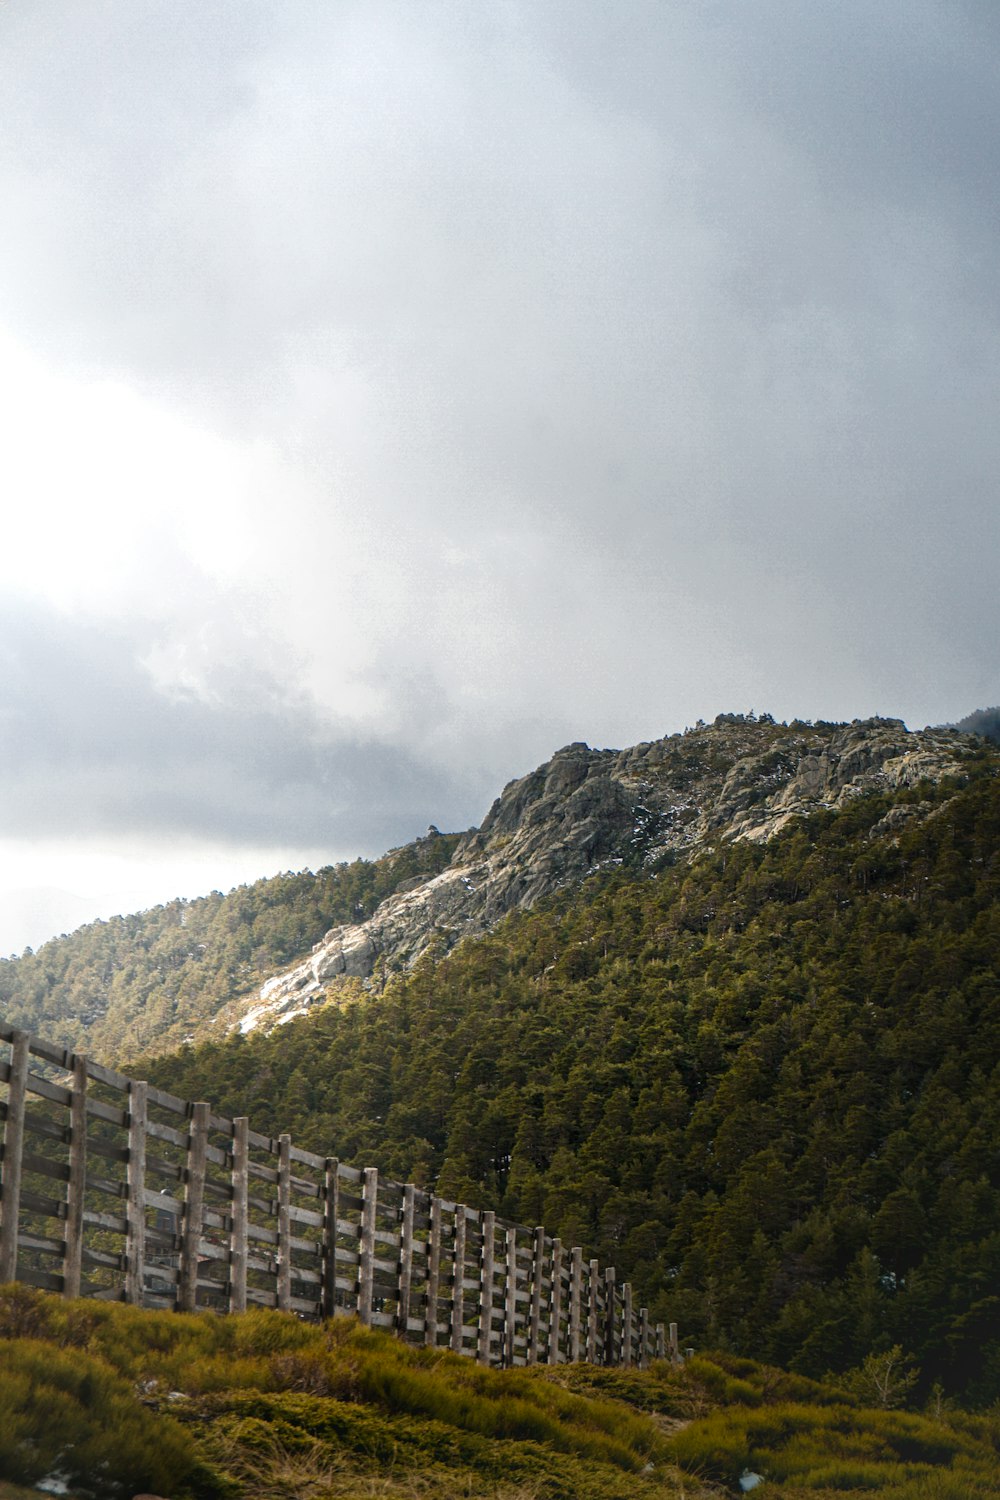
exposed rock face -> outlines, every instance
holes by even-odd
[[[709,841],[771,838],[792,819],[822,807],[833,808],[872,790],[890,790],[957,773],[969,738],[949,728],[909,733],[900,720],[875,719],[843,725],[777,724],[722,715],[714,724],[621,751],[591,749],[581,742],[567,746],[543,766],[507,786],[479,828],[460,841],[449,867],[429,881],[411,881],[384,902],[366,923],[332,929],[305,962],[271,980],[246,1005],[237,1022],[243,1030],[287,1020],[326,997],[327,987],[341,976],[369,977],[380,963],[390,969],[409,965],[430,947],[448,948],[465,936],[485,932],[514,907],[529,907],[564,884],[578,882],[597,869],[620,863],[650,864],[668,851],[687,852]]]

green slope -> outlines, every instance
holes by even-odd
[[[117,1305],[63,1301],[23,1287],[0,1288],[0,1494],[27,1494],[6,1486],[61,1482],[82,1500],[123,1500],[140,1491],[183,1500],[432,1500],[714,1500],[740,1493],[739,1478],[748,1470],[765,1477],[761,1493],[779,1500],[836,1500],[862,1491],[889,1500],[980,1500],[1000,1494],[997,1461],[1000,1433],[996,1412],[976,1417],[933,1401],[926,1411],[871,1408],[857,1391],[808,1381],[750,1361],[700,1356],[678,1370],[660,1362],[647,1371],[608,1371],[580,1366],[494,1372],[447,1352],[413,1348],[344,1319],[318,1327],[266,1309],[231,1317],[149,1312]]]
[[[290,1129],[300,1144],[340,1154],[555,1231],[632,1279],[656,1320],[677,1320],[691,1342],[731,1348],[814,1375],[859,1364],[867,1352],[899,1343],[920,1362],[924,1380],[980,1403],[1000,1396],[1000,781],[996,751],[981,749],[962,783],[855,800],[846,811],[796,824],[766,846],[744,844],[707,851],[691,865],[605,877],[393,981],[383,993],[258,1036],[152,1062],[149,1076],[189,1098],[204,1097],[268,1130]]]
[[[19,957],[0,960],[0,1013],[5,1021],[113,1063],[150,1046],[166,1050],[201,1032],[227,1002],[245,995],[277,971],[303,958],[331,926],[367,919],[382,900],[408,879],[435,875],[449,862],[459,834],[425,837],[373,861],[362,861],[261,880],[223,895],[217,892],[192,901],[178,900],[139,914],[95,922]]]

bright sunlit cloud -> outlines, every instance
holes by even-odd
[[[329,849],[289,848],[286,860],[279,860],[269,848],[247,848],[222,852],[214,845],[199,846],[192,840],[187,847],[134,843],[114,848],[50,844],[6,839],[0,842],[0,958],[40,945],[50,937],[91,921],[165,904],[182,893],[195,894],[228,889],[289,869],[318,868],[333,861]],[[53,885],[53,872],[58,872],[59,886]]]
[[[5,591],[28,594],[63,609],[81,608],[116,613],[149,605],[150,580],[160,580],[178,555],[210,574],[237,576],[249,550],[244,519],[248,499],[258,484],[266,453],[201,430],[113,379],[73,376],[52,369],[8,336],[0,334],[0,400],[4,414],[4,440],[0,450],[0,488],[5,498],[5,544],[0,554],[0,578]]]

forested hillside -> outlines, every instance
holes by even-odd
[[[279,1029],[149,1063],[148,1076],[182,1094],[250,1115],[257,1128],[290,1129],[299,1143],[365,1162],[560,1234],[630,1277],[657,1320],[678,1320],[685,1338],[785,1364],[809,1376],[857,1365],[869,1351],[899,1343],[920,1362],[924,1380],[979,1403],[1000,1397],[1000,763],[985,746],[966,763],[964,778],[863,798],[790,825],[770,842],[725,844],[659,870],[609,872],[390,982],[386,989]]]
[[[448,864],[459,836],[434,833],[370,862],[365,860],[258,881],[223,895],[218,892],[192,901],[180,900],[134,915],[95,922],[19,957],[0,960],[0,1016],[66,1046],[82,1046],[108,1063],[147,1047],[175,1047],[211,1020],[227,1002],[248,992],[280,968],[303,956],[335,924],[366,919],[385,897],[410,880],[432,876]]]
[[[720,714],[714,722],[616,752],[573,743],[503,789],[478,829],[442,837],[436,830],[370,864],[366,861],[262,881],[223,896],[176,902],[138,915],[99,922],[0,964],[0,1016],[112,1062],[127,1062],[142,1051],[159,1051],[234,1029],[271,1029],[334,997],[344,999],[363,981],[378,988],[388,974],[411,968],[424,953],[438,955],[492,929],[512,910],[532,909],[555,892],[574,889],[593,872],[623,867],[641,874],[716,842],[765,841],[789,823],[818,808],[836,809],[875,791],[892,792],[955,777],[976,742],[953,728],[910,732],[896,719],[776,723],[770,715]]]

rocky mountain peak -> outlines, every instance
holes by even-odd
[[[305,962],[265,983],[260,992],[219,1019],[245,1030],[289,1020],[323,999],[341,977],[369,978],[377,967],[406,967],[433,945],[440,949],[491,928],[510,910],[528,906],[599,869],[627,863],[642,867],[719,840],[767,840],[795,818],[824,807],[837,808],[853,797],[955,775],[969,746],[968,737],[950,728],[910,732],[899,719],[876,718],[844,724],[776,723],[768,716],[720,715],[714,723],[618,751],[571,743],[538,768],[506,786],[478,827],[459,841],[449,866],[431,879],[408,879],[365,922],[331,929]]]

